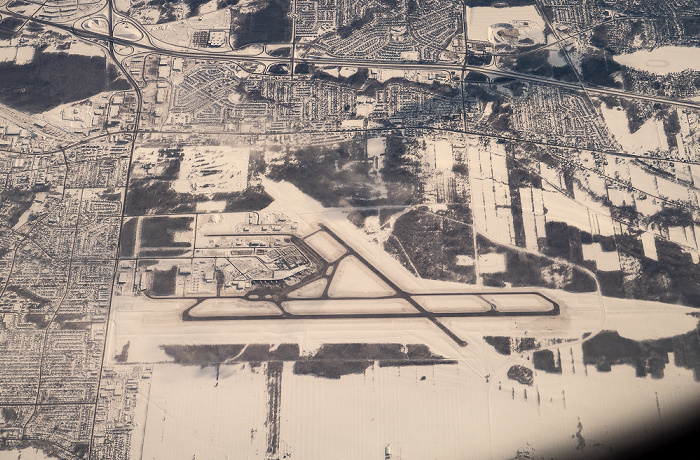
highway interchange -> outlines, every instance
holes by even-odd
[[[142,32],[145,38],[137,42],[118,37],[113,34],[115,15],[122,21],[128,21],[128,17],[116,10],[112,0],[108,0],[106,11],[108,18],[109,29],[107,34],[83,29],[78,25],[91,15],[76,19],[71,26],[23,15],[7,10],[7,6],[2,8],[3,13],[24,20],[32,20],[38,23],[62,29],[82,38],[106,41],[115,60],[118,60],[114,54],[114,45],[128,46],[140,49],[144,52],[155,52],[159,54],[190,59],[211,59],[225,61],[259,62],[268,66],[282,64],[293,66],[295,61],[328,66],[346,66],[350,67],[373,66],[391,69],[406,69],[438,71],[463,72],[471,71],[484,73],[495,78],[509,78],[573,90],[583,90],[591,94],[624,97],[674,105],[680,107],[696,109],[700,108],[700,102],[651,96],[612,88],[601,88],[508,71],[500,69],[492,65],[486,67],[468,65],[464,63],[445,63],[374,60],[323,57],[319,56],[309,56],[302,59],[292,57],[260,56],[232,52],[213,52],[171,49],[155,44],[144,28],[133,22],[131,24]],[[144,43],[147,38],[148,43]]]
[[[117,10],[112,0],[108,0],[105,8],[75,19],[71,24],[63,24],[18,14],[7,10],[7,6],[2,8],[2,13],[28,21],[32,20],[38,23],[57,28],[102,46],[132,85],[137,94],[138,114],[142,111],[142,95],[138,84],[124,68],[121,61],[124,57],[115,50],[115,45],[141,50],[128,56],[153,53],[182,58],[261,63],[268,67],[277,64],[285,64],[291,67],[296,61],[325,66],[367,67],[372,66],[390,69],[403,69],[437,71],[447,71],[462,77],[471,71],[483,73],[492,78],[515,79],[573,90],[582,90],[589,94],[596,94],[644,100],[695,109],[700,108],[700,103],[684,100],[676,100],[628,92],[612,88],[601,88],[502,70],[492,64],[488,66],[475,66],[464,63],[446,63],[352,59],[309,56],[302,58],[244,54],[233,51],[225,52],[211,52],[158,45],[142,26],[135,22],[129,22],[143,33],[143,38],[137,42],[116,36],[113,32],[117,21],[130,21],[127,15]],[[406,292],[400,288],[329,229],[325,228],[334,238],[396,292],[396,296],[406,300],[417,312],[411,313],[332,315],[319,314],[313,315],[294,315],[283,310],[280,299],[277,303],[283,312],[282,319],[292,319],[357,318],[425,317],[456,343],[463,347],[467,343],[439,322],[438,318],[469,316],[496,316],[504,314],[495,309],[482,313],[449,313],[437,314],[427,311]],[[108,31],[104,33],[83,29],[80,25],[98,13],[107,17]],[[558,315],[560,311],[558,304],[537,291],[531,291],[527,293],[542,296],[554,305],[550,312],[530,312],[506,313],[510,316],[529,315]],[[251,316],[201,317],[190,316],[189,309],[183,315],[183,319],[190,321],[221,319],[236,320],[257,319]],[[601,153],[630,157],[635,155],[620,152],[606,152]],[[132,132],[139,133],[139,116]],[[132,158],[136,139],[132,136]],[[474,292],[468,294],[477,296],[485,293]],[[260,319],[281,319],[268,316]],[[512,294],[523,294],[514,290]],[[293,71],[288,78],[294,78]],[[528,141],[535,144],[541,143]]]

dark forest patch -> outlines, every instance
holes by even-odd
[[[513,287],[535,286],[567,290],[571,292],[594,292],[597,286],[594,278],[580,268],[562,264],[538,255],[521,252],[492,242],[481,235],[477,235],[478,254],[496,253],[505,255],[506,267],[505,272],[481,275],[485,285],[497,287],[505,287],[506,283],[511,283]],[[545,251],[549,255],[560,257],[558,253],[569,255],[569,243],[567,234],[560,240],[561,234],[551,234],[549,226],[546,231],[549,238],[550,234],[557,241],[549,241],[559,252],[555,254]]]
[[[425,344],[369,343],[351,343],[325,344],[310,356],[300,357],[300,347],[294,343],[285,343],[277,346],[266,344],[252,344],[248,345],[238,344],[202,345],[165,345],[161,346],[167,355],[173,357],[177,364],[205,366],[245,362],[257,365],[263,362],[294,362],[294,373],[300,375],[312,375],[325,378],[337,379],[344,375],[362,373],[376,362],[382,367],[393,366],[417,366],[443,364],[453,364],[457,362],[433,353]]]
[[[199,365],[203,367],[210,365],[220,364],[238,356],[243,349],[245,345],[239,344],[219,344],[215,345],[162,345],[161,347],[167,355],[174,358],[174,362],[178,364],[189,365]]]
[[[204,195],[197,195],[189,193],[179,193],[172,189],[168,181],[143,179],[135,179],[130,181],[129,187],[125,202],[125,211],[127,215],[166,214],[179,214],[195,212],[197,203],[213,200],[221,200],[226,201],[224,212],[257,211],[266,207],[274,200],[267,194],[261,185],[251,186],[240,192],[226,192],[216,193],[211,197]]]
[[[127,362],[128,358],[128,353],[130,345],[130,341],[127,341],[127,342],[122,348],[120,353],[114,356],[114,360],[119,363],[123,363]]]
[[[504,336],[484,336],[484,341],[488,344],[494,347],[494,348],[499,354],[506,355],[511,355],[510,342],[510,337]]]
[[[19,221],[21,217],[31,206],[36,196],[34,191],[17,188],[9,188],[0,192],[0,202],[2,206],[0,209],[0,215],[5,219],[7,227],[14,227]]]
[[[141,227],[141,247],[145,248],[178,247],[190,247],[191,243],[186,241],[184,242],[178,242],[174,241],[175,235],[180,232],[185,232],[190,230],[195,217],[188,216],[176,217],[162,217],[146,217],[142,218]]]
[[[603,50],[599,50],[585,56],[581,63],[581,76],[584,82],[594,85],[620,88],[622,85],[616,81],[613,74],[623,69],[622,66],[612,59],[611,54]]]
[[[163,270],[153,269],[153,278],[151,286],[150,293],[155,296],[171,296],[175,294],[176,287],[177,267],[173,266],[168,270]]]
[[[584,364],[595,365],[597,370],[603,372],[610,371],[612,365],[626,364],[635,367],[638,377],[646,377],[648,373],[654,378],[663,378],[665,365],[669,363],[668,353],[674,352],[674,365],[693,370],[695,380],[700,382],[700,323],[696,328],[686,333],[671,337],[652,340],[637,341],[620,336],[616,331],[604,331],[582,343]]]
[[[533,352],[533,365],[536,370],[543,370],[549,373],[562,373],[561,362],[561,358],[559,352],[557,354],[556,359],[553,351],[547,349]]]
[[[415,191],[419,182],[414,172],[416,165],[407,158],[404,140],[397,136],[387,136],[386,143],[384,165],[381,171],[382,180],[387,190],[387,196],[383,198],[381,184],[377,177],[371,173],[373,163],[367,157],[365,140],[348,141],[332,146],[305,146],[288,152],[282,162],[269,165],[267,175],[274,180],[286,180],[292,183],[305,193],[318,200],[326,207],[354,205],[359,206],[386,204],[406,204],[415,198]]]
[[[534,380],[533,375],[533,371],[525,366],[519,365],[514,365],[509,368],[507,373],[507,377],[512,380],[514,380],[522,384],[530,386],[533,384]]]
[[[433,354],[428,347],[422,344],[410,344],[405,346],[395,343],[342,343],[338,344],[325,344],[314,353],[305,359],[301,359],[295,362],[293,373],[301,375],[312,375],[323,378],[338,379],[344,375],[363,373],[376,362],[382,367],[446,364],[453,364],[457,361],[446,359],[442,356]]]
[[[138,222],[138,218],[132,218],[125,221],[122,227],[120,239],[120,256],[122,257],[129,258],[134,256],[136,237],[136,231]]]
[[[273,43],[290,42],[292,39],[292,26],[290,17],[288,15],[291,4],[290,0],[267,0],[267,5],[261,9],[254,12],[240,15],[234,19],[235,48],[240,48],[252,43]]]
[[[0,101],[12,108],[31,113],[40,113],[62,104],[82,100],[104,91],[127,90],[131,89],[130,84],[121,77],[116,67],[107,63],[104,56],[86,56],[61,53],[45,53],[38,49],[32,62],[22,65],[10,63],[0,63]]]
[[[421,277],[429,279],[447,280],[468,283],[474,283],[476,279],[474,267],[470,265],[458,265],[458,256],[474,257],[474,250],[470,211],[465,205],[451,205],[444,216],[432,214],[420,209],[410,211],[398,218],[395,223],[392,235],[400,242],[400,246],[391,244],[393,240],[388,240],[384,247],[390,252],[399,256],[408,256],[412,263],[407,268],[415,267]]]
[[[300,354],[300,350],[298,344],[281,344],[276,348],[273,349],[270,344],[249,344],[235,361],[259,362],[268,361],[289,361],[297,359]]]
[[[524,73],[562,80],[569,81],[576,81],[576,76],[568,65],[560,67],[556,66],[552,66],[549,62],[549,56],[550,52],[547,48],[540,50],[531,50],[515,56],[508,56],[501,58],[501,65],[515,72]]]

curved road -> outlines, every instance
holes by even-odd
[[[687,108],[700,109],[700,102],[671,99],[629,92],[611,88],[600,88],[535,76],[497,69],[485,69],[479,66],[471,66],[464,63],[459,64],[416,62],[398,62],[387,60],[369,60],[345,58],[329,58],[318,56],[309,56],[300,61],[325,65],[359,67],[374,66],[392,69],[411,69],[442,70],[458,72],[469,71],[485,72],[500,77],[511,78],[573,90],[583,90],[589,93],[610,96],[616,96],[668,104]],[[117,44],[154,51],[160,54],[193,59],[204,59],[252,61],[268,64],[291,64],[293,58],[265,56],[255,57],[237,54],[235,52],[217,53],[198,51],[176,51],[136,42],[113,36],[111,22],[108,34],[77,29],[74,27],[34,18],[9,11],[3,6],[3,13],[20,19],[29,20],[70,32],[77,36],[108,41],[110,45],[110,50]],[[114,8],[109,0],[110,19]],[[145,37],[150,40],[150,36]]]

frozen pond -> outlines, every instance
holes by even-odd
[[[665,46],[650,50],[641,50],[631,53],[615,56],[614,60],[620,64],[639,70],[646,71],[658,74],[667,74],[676,72],[680,72],[687,69],[700,70],[700,48],[695,47]]]

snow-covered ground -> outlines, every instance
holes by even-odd
[[[323,293],[327,284],[327,279],[319,279],[295,290],[287,295],[291,298],[316,298],[320,297]]]
[[[267,398],[264,372],[260,367],[252,372],[247,364],[220,366],[218,378],[215,367],[183,366],[168,364],[154,365],[148,404],[142,459],[160,458],[189,460],[193,458],[220,459],[246,458],[253,459],[265,459],[267,444],[265,423]]]
[[[210,200],[212,201],[198,202],[196,205],[196,212],[201,213],[209,213],[213,212],[218,213],[223,212],[226,206],[226,201],[220,200]]]
[[[583,258],[586,260],[590,260],[595,261],[598,270],[605,271],[613,271],[620,270],[620,263],[618,253],[615,251],[603,251],[602,247],[600,243],[594,243],[592,244],[583,244],[582,247]]]
[[[659,149],[668,150],[668,146],[664,131],[662,122],[653,118],[648,119],[635,133],[630,133],[628,125],[627,117],[624,110],[620,107],[616,107],[608,109],[605,105],[601,105],[601,110],[606,123],[615,138],[627,152],[640,154]]]
[[[356,258],[351,256],[345,258],[339,263],[330,286],[328,293],[330,297],[377,297],[395,294],[393,290],[374,274]]]
[[[506,154],[504,146],[490,141],[482,142],[473,138],[467,148],[469,173],[472,197],[473,220],[477,229],[483,232],[491,239],[497,242],[508,244],[514,244],[514,233],[512,219],[511,204],[506,163]]]
[[[44,452],[38,449],[30,447],[18,450],[8,451],[0,451],[0,460],[51,460],[55,457],[46,455]]]
[[[181,193],[204,193],[211,194],[219,192],[236,192],[244,190],[247,186],[248,166],[250,151],[249,147],[213,146],[190,146],[182,148],[184,155],[177,180],[172,183],[172,188]]]
[[[311,460],[332,458],[361,459],[383,458],[388,445],[393,456],[402,460],[423,459],[489,458],[491,436],[487,421],[488,405],[484,383],[464,366],[444,365],[430,366],[381,367],[374,365],[363,374],[345,376],[337,381],[294,375],[287,366],[282,379],[282,419],[280,440],[292,457]]]
[[[696,47],[676,46],[664,46],[649,50],[640,50],[630,53],[614,56],[613,59],[620,64],[640,70],[658,74],[666,75],[670,73],[680,72],[687,69],[700,70],[700,48]]]
[[[547,222],[564,222],[587,232],[591,233],[591,227],[588,209],[560,192],[556,190],[543,190],[544,205],[546,212],[545,217]],[[544,236],[544,234],[540,235],[538,230],[538,236]]]
[[[205,300],[190,311],[190,315],[196,317],[219,316],[247,316],[268,315],[273,316],[283,314],[274,303],[265,301],[250,301],[242,299],[230,298],[216,298]]]
[[[541,189],[529,187],[520,189],[520,194],[523,217],[523,224],[525,235],[527,248],[533,250],[538,250],[538,238],[546,236],[545,217],[545,212],[543,200],[543,193]]]
[[[283,302],[282,307],[291,314],[321,314],[340,315],[344,314],[393,313],[415,313],[416,311],[409,303],[401,299],[346,299],[342,300],[303,300]]]
[[[42,52],[49,53],[58,53],[62,52],[65,53],[82,55],[87,56],[95,56],[104,57],[104,53],[101,48],[81,41],[72,42],[68,50],[59,50],[56,46],[56,44],[52,44],[46,47]]]
[[[512,21],[530,21],[543,26],[544,22],[533,5],[528,6],[510,7],[467,7],[467,34],[469,40],[488,41],[488,30],[491,25],[499,23],[509,23]]]
[[[426,319],[391,320],[235,321],[182,322],[180,313],[194,301],[156,301],[139,297],[116,297],[106,355],[110,358],[129,341],[129,362],[154,363],[150,395],[142,395],[148,403],[143,459],[164,452],[168,458],[188,460],[194,455],[212,459],[226,459],[227,452],[242,453],[248,459],[265,453],[267,386],[263,367],[252,370],[247,364],[221,365],[218,381],[215,367],[183,366],[162,363],[172,360],[161,350],[163,344],[298,343],[305,355],[328,343],[426,343],[432,352],[457,361],[454,365],[383,367],[373,364],[364,373],[344,376],[336,380],[293,374],[293,363],[284,364],[281,389],[280,450],[293,458],[316,459],[327,458],[330,452],[343,452],[344,458],[370,458],[383,455],[386,447],[404,460],[430,458],[513,458],[517,450],[529,447],[538,456],[590,457],[596,453],[618,451],[624,442],[620,430],[629,427],[651,434],[664,433],[685,407],[700,402],[700,384],[694,381],[690,370],[675,367],[671,355],[663,379],[638,378],[630,365],[614,365],[611,372],[599,372],[584,365],[580,340],[584,333],[608,329],[634,340],[658,339],[684,333],[694,328],[698,319],[688,315],[692,309],[653,302],[605,298],[596,295],[545,291],[561,305],[561,316],[494,318],[453,318],[440,321],[470,343],[461,349]],[[508,379],[506,372],[514,363],[533,368],[528,351],[503,357],[482,340],[484,335],[545,339],[555,354],[561,353],[562,374],[535,371],[532,387]],[[385,304],[369,300],[290,302],[303,310],[358,311],[358,306],[365,303],[373,312],[400,307],[393,298]],[[493,295],[486,297],[503,308],[544,308],[540,297]],[[431,309],[450,311],[466,307],[473,298],[415,297]]]
[[[426,296],[415,296],[412,298],[427,310],[435,313],[470,312],[485,312],[491,309],[490,305],[478,296],[470,295],[436,295]]]
[[[231,21],[231,12],[229,8],[225,8],[218,10],[210,11],[200,15],[191,18],[164,23],[145,26],[146,31],[155,39],[165,45],[171,45],[170,48],[177,47],[186,47],[191,45],[191,39],[195,31],[206,30],[229,30]],[[223,46],[217,47],[210,47],[208,51],[223,51],[231,48],[226,42]],[[125,33],[141,33],[137,30],[125,30]],[[202,6],[207,10],[207,4]],[[138,40],[140,37],[133,39]],[[226,34],[228,39],[228,31]]]
[[[336,260],[346,252],[344,248],[328,234],[324,232],[318,232],[306,238],[305,242],[328,262],[333,262]]]
[[[114,28],[114,36],[124,39],[132,41],[137,41],[143,38],[143,34],[136,26],[129,22],[123,21],[117,24]]]
[[[533,387],[526,386],[506,378],[507,365],[492,377],[489,393],[490,423],[492,435],[492,458],[512,458],[515,450],[530,446],[537,458],[597,458],[597,456],[614,454],[632,443],[640,444],[654,436],[670,434],[672,425],[679,422],[689,406],[696,407],[700,400],[700,384],[693,380],[692,371],[668,365],[663,379],[637,378],[633,367],[626,365],[613,366],[611,372],[599,372],[593,367],[584,365],[580,346],[561,346],[562,374],[551,374],[541,371],[535,371]],[[522,364],[531,368],[531,363],[523,359]]]
[[[31,63],[34,57],[36,49],[32,46],[22,46],[17,48],[17,51],[15,59],[15,64],[19,65],[23,65]]]

